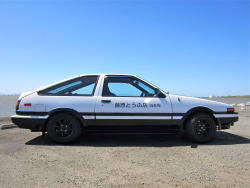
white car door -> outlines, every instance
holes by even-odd
[[[164,96],[156,96],[157,89],[144,81],[136,77],[132,76],[107,75],[104,79],[103,86],[100,95],[97,99],[95,109],[96,121],[98,125],[167,125],[171,123],[172,115],[172,110],[171,103],[168,96],[165,96],[161,93]]]

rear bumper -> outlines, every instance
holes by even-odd
[[[19,128],[30,129],[32,131],[43,131],[44,126],[47,118],[49,117],[47,116],[32,116],[16,115],[12,115],[11,118],[12,122],[18,126]]]

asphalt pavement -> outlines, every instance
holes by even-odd
[[[58,145],[52,142],[47,136],[42,137],[40,133],[33,133],[28,130],[13,127],[0,130],[0,183],[1,187],[88,187],[146,187],[150,188],[157,187],[204,187],[208,188],[213,187],[250,187],[250,122],[250,114],[249,110],[240,111],[240,120],[229,130],[218,131],[216,137],[211,143],[205,144],[198,144],[190,141],[183,137],[179,138],[172,136],[89,136],[82,137],[72,144],[68,145]],[[0,122],[5,125],[11,125],[10,121],[7,120]]]

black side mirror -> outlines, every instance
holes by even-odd
[[[165,94],[164,94],[157,88],[155,91],[155,96],[159,97],[160,98],[166,98]]]

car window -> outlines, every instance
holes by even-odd
[[[142,82],[138,81],[138,86],[142,88],[146,91],[151,94],[155,94],[155,89],[151,87],[150,87]]]
[[[97,76],[85,76],[80,78],[79,78],[64,82],[55,86],[53,86],[44,90],[40,91],[39,94],[50,95],[85,95],[90,96],[94,94],[95,87],[97,82]]]
[[[114,83],[110,82],[112,83],[108,83],[108,86],[111,92],[115,94],[117,96],[140,96],[142,92],[142,91],[128,83]]]
[[[80,82],[82,81],[75,81],[75,82],[67,84],[68,85],[64,85],[60,87],[55,87],[57,88],[48,91],[47,93],[50,94],[56,94],[61,92],[66,89],[66,90],[71,87],[76,86],[82,83]]]
[[[95,85],[95,83],[93,83],[85,87],[83,87],[74,91],[73,90],[73,94],[89,95],[91,95],[93,93]]]
[[[147,84],[133,77],[106,77],[104,82],[102,96],[109,96],[128,97],[153,97],[155,94],[155,89]]]

